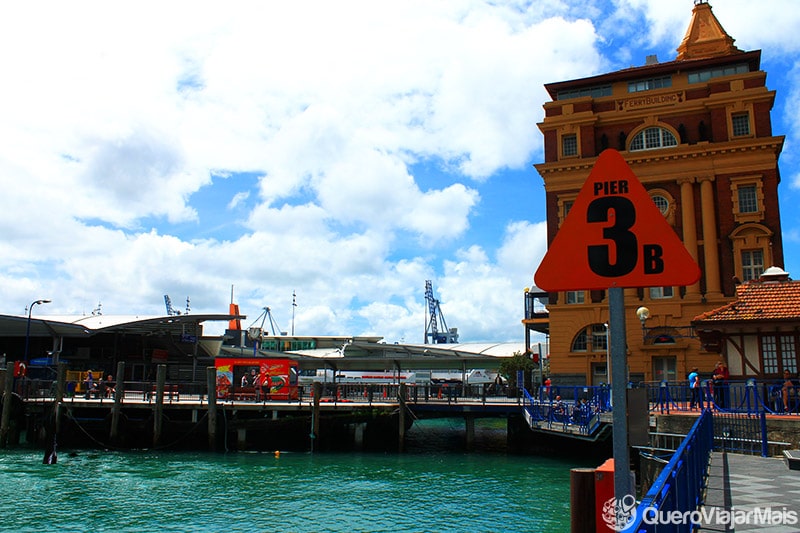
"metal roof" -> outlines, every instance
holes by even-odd
[[[470,343],[448,344],[396,344],[354,341],[337,348],[322,348],[284,352],[274,355],[295,358],[300,364],[301,368],[318,368],[321,364],[342,370],[388,370],[396,368],[409,369],[441,369],[490,368],[497,367],[503,359],[525,351],[524,343]]]
[[[154,335],[167,333],[180,334],[188,327],[193,328],[206,321],[228,321],[238,317],[234,315],[224,314],[188,314],[186,315],[150,316],[138,315],[38,315],[30,317],[30,336],[35,337],[47,336],[66,337],[87,337],[103,333],[130,333],[144,335]],[[28,326],[28,316],[0,315],[0,336],[9,337],[25,337]],[[240,319],[246,318],[240,315]]]

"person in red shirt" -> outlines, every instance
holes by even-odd
[[[729,371],[726,365],[722,360],[716,364],[712,377],[713,385],[714,400],[718,408],[726,408],[727,394],[727,384],[729,377]]]

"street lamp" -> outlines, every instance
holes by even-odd
[[[30,328],[31,319],[31,315],[33,307],[38,304],[44,304],[52,302],[48,299],[41,299],[33,302],[29,305],[28,310],[25,345],[24,360],[26,366],[28,362],[29,350]]]
[[[609,325],[607,322],[603,324],[605,328],[606,342],[606,385],[610,384],[610,375],[611,377],[610,368],[611,361],[610,358],[610,344],[609,329]]]
[[[642,328],[643,342],[647,337],[647,329],[646,322],[650,317],[650,311],[647,307],[641,306],[636,311],[636,317],[640,320]]]

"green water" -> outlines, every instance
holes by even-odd
[[[443,451],[437,439],[450,438],[446,433],[416,431],[410,440],[412,449],[404,454],[219,453],[132,452],[60,450],[56,465],[42,465],[42,451],[13,449],[0,451],[0,493],[5,504],[0,530],[9,531],[232,532],[444,532],[569,531],[569,469],[587,464],[569,460],[510,454],[486,448],[477,452]]]

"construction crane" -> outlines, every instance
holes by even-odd
[[[425,344],[435,344],[458,343],[458,335],[457,328],[447,328],[446,322],[440,306],[439,300],[433,297],[432,281],[426,279],[425,294],[425,298],[428,305],[428,312],[426,316],[425,336],[424,341]],[[440,330],[439,325],[441,325],[441,332]]]
[[[181,312],[173,307],[169,295],[165,294],[164,297],[167,315],[170,316],[177,316],[182,314]],[[185,314],[189,315],[190,311],[190,300],[187,296],[186,303],[186,309]]]
[[[258,340],[262,339],[264,335],[264,328],[267,321],[269,321],[269,326],[273,336],[286,335],[281,330],[274,318],[269,307],[264,307],[262,312],[248,328],[248,334],[251,339]],[[254,326],[261,319],[260,326]]]

